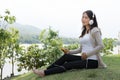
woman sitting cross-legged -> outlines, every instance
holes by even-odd
[[[63,49],[65,54],[62,56],[51,65],[45,70],[43,70],[33,69],[33,72],[38,75],[42,77],[48,75],[53,74],[60,73],[73,69],[90,69],[101,68],[105,68],[107,67],[102,60],[102,59],[99,52],[100,52],[100,51],[104,46],[102,42],[101,33],[100,28],[99,30],[95,14],[90,10],[86,10],[88,11],[83,12],[82,19],[81,19],[83,26],[82,32],[79,38],[80,38],[80,48],[73,50],[65,50]],[[72,55],[72,54],[76,54],[77,53],[81,53],[81,56]]]

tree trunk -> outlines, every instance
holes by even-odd
[[[3,68],[1,68],[0,79],[1,80],[2,80],[2,76]]]
[[[11,77],[15,76],[14,75],[14,65],[13,54],[12,55],[12,72]]]

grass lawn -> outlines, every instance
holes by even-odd
[[[108,67],[105,69],[89,69],[85,70],[87,69],[79,70],[81,69],[77,70],[74,70],[68,71],[64,73],[57,74],[46,76],[42,78],[41,78],[38,76],[34,74],[33,73],[32,71],[28,73],[12,78],[11,80],[120,80],[120,55],[115,55],[113,56],[107,56],[103,57],[104,62],[106,63]]]

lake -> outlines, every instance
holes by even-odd
[[[8,62],[11,60],[7,59],[6,58],[6,62],[3,69],[3,78],[8,77],[6,76],[10,77],[10,75],[12,72],[12,64]],[[17,68],[17,63],[16,61],[14,68],[14,74],[17,75],[22,74],[28,72],[27,70],[23,70],[20,72],[17,71],[18,67]],[[25,46],[26,49],[28,47],[32,44],[21,44],[21,46]],[[36,44],[39,45],[39,48],[42,48],[42,44]]]

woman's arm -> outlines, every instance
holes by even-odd
[[[78,49],[72,50],[69,51],[68,54],[74,54],[81,53],[82,47],[81,45]]]
[[[87,57],[94,55],[100,51],[104,46],[102,40],[100,30],[97,29],[97,30],[93,32],[93,38],[95,39],[97,47],[96,45],[95,48],[91,51],[87,53]]]

